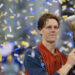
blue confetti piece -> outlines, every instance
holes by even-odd
[[[14,59],[17,60],[17,57],[15,55]]]
[[[69,1],[69,5],[73,5],[73,1]]]
[[[19,48],[15,48],[15,51],[19,50]]]
[[[38,25],[38,22],[33,22],[34,25]]]
[[[29,28],[29,24],[27,24],[27,26],[23,29],[26,30]]]
[[[46,2],[49,2],[49,0],[46,0]]]
[[[17,22],[17,20],[18,19],[14,18],[14,22]]]
[[[2,48],[1,44],[0,47],[1,48]]]
[[[21,5],[23,2],[23,0],[20,0]]]
[[[35,11],[33,10],[29,13],[34,14],[35,14]]]
[[[36,1],[34,0],[28,0],[31,1]]]
[[[28,34],[31,34],[32,30],[30,30],[29,29]]]
[[[33,36],[33,39],[36,40],[37,38],[37,36]]]
[[[26,19],[24,17],[20,17],[21,21],[22,20]]]
[[[7,59],[6,58],[4,55],[2,58],[2,62],[3,62]]]
[[[75,42],[73,40],[72,45],[74,48],[75,46],[74,47]]]
[[[17,4],[15,4],[14,7],[14,9],[17,9]]]
[[[29,20],[29,16],[27,16],[27,20]]]
[[[14,44],[14,41],[8,41],[12,44]]]
[[[28,28],[29,27],[25,27],[24,30],[27,30]]]
[[[43,6],[46,6],[46,3],[42,3]]]
[[[42,62],[41,65],[43,68],[45,66],[44,62]]]
[[[63,49],[62,51],[63,55],[65,52]]]
[[[11,16],[16,16],[16,14],[12,14]]]
[[[69,35],[73,35],[73,32],[66,32],[63,34]]]

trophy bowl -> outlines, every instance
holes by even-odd
[[[75,43],[75,15],[73,15],[69,17],[65,20],[68,26],[69,26],[73,33],[73,39]]]

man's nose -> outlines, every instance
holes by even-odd
[[[55,32],[55,30],[53,26],[51,29],[52,32]]]

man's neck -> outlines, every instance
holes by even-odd
[[[54,54],[55,50],[55,42],[48,42],[44,41],[42,42],[43,44],[50,52]]]

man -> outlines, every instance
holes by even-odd
[[[25,75],[49,75],[58,74],[55,72],[57,72],[61,75],[66,75],[67,73],[70,69],[75,63],[75,58],[74,58],[75,56],[74,51],[75,53],[75,49],[69,54],[68,58],[63,54],[60,52],[59,51],[59,50],[55,48],[55,45],[59,29],[60,21],[59,17],[58,17],[55,15],[50,13],[46,13],[44,14],[40,17],[40,18],[38,22],[38,29],[40,34],[42,38],[42,41],[39,46],[38,46],[33,49],[31,49],[27,50],[26,54],[25,55],[24,63],[25,67]]]

